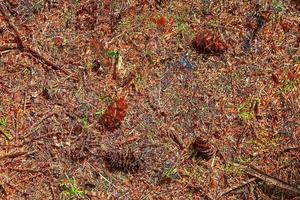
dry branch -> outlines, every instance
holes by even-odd
[[[19,49],[19,47],[15,46],[0,46],[0,52],[5,51],[17,49]]]
[[[29,132],[30,133],[28,133],[23,137],[25,138],[29,135],[34,132],[38,129],[40,124],[45,120],[46,120],[52,116],[55,115],[55,112],[51,112],[49,113],[48,113],[42,118],[37,122],[30,127]]]
[[[15,152],[17,153],[13,153],[1,156],[0,159],[1,160],[7,158],[12,158],[10,159],[16,158],[23,155],[27,154],[29,152]]]
[[[220,197],[237,190],[244,187],[245,186],[253,182],[257,181],[257,178],[252,178],[248,180],[239,185],[237,185],[227,189],[221,193]]]
[[[23,51],[28,53],[33,57],[45,64],[51,67],[55,70],[59,70],[65,74],[68,75],[70,74],[65,70],[57,66],[52,62],[40,55],[39,53],[32,49],[26,47]]]
[[[259,177],[256,177],[252,178],[246,181],[241,184],[231,187],[227,189],[217,196],[221,197],[226,195],[232,192],[244,187],[245,186],[258,180],[259,179],[260,179]],[[282,169],[283,169],[295,164],[294,162],[292,163],[290,163],[279,168],[272,172],[271,174],[273,174],[281,170]]]
[[[10,29],[12,29],[15,35],[15,40],[19,48],[20,49],[24,48],[24,45],[18,32],[16,27],[15,27],[13,23],[11,23],[9,19],[4,10],[3,6],[0,3],[0,12],[2,15],[6,24],[7,24]]]
[[[10,20],[6,13],[4,7],[3,9],[3,5],[0,4],[0,12],[2,15],[6,24],[7,24],[9,28],[13,30],[17,47],[13,47],[7,46],[0,47],[0,51],[10,50],[14,49],[18,49],[29,54],[33,57],[35,58],[46,65],[50,66],[52,69],[61,71],[63,73],[67,75],[69,75],[69,73],[65,70],[59,67],[55,64],[47,59],[41,55],[36,51],[30,48],[25,46],[17,29],[13,23],[12,24]]]
[[[250,175],[255,177],[267,183],[269,183],[281,188],[287,190],[294,192],[298,194],[300,194],[300,190],[281,180],[277,178],[270,175],[266,174],[263,172],[259,170],[252,167],[249,167],[245,169],[245,172]]]

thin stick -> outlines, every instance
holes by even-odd
[[[0,46],[0,52],[5,51],[14,50],[15,49],[19,49],[19,47],[17,46]]]
[[[300,189],[298,189],[283,181],[277,178],[270,175],[266,174],[263,172],[257,169],[252,167],[249,167],[245,169],[245,171],[246,173],[255,177],[267,183],[269,183],[281,188],[287,190],[294,192],[298,194],[300,194]]]
[[[234,191],[243,187],[249,184],[258,180],[258,178],[252,178],[247,181],[239,185],[235,186],[232,187],[227,189],[217,196],[219,197],[219,198]],[[286,165],[282,166],[281,167],[277,169],[270,173],[273,174],[277,172],[282,169],[286,168],[296,163],[293,162]]]
[[[4,9],[0,3],[0,12],[4,18],[4,20],[9,27],[10,28],[12,29],[15,34],[15,39],[17,44],[20,49],[24,48],[24,45],[18,32],[16,27],[15,27],[13,23],[11,23],[9,19],[4,10]]]
[[[39,125],[45,120],[49,118],[55,114],[54,112],[51,112],[49,113],[37,122],[30,127],[29,132],[30,133],[28,133],[23,137],[25,138],[30,134],[36,131],[37,130]]]
[[[12,158],[10,159],[16,158],[23,155],[27,154],[29,152],[17,152],[15,153],[7,154],[0,157],[0,160],[7,158]]]
[[[242,188],[247,185],[251,183],[256,181],[258,179],[256,178],[252,178],[248,180],[239,185],[235,186],[232,187],[227,189],[220,194],[220,197],[232,192],[241,188]]]
[[[67,75],[70,75],[68,74],[70,73],[65,70],[55,65],[54,63],[40,55],[39,53],[34,50],[29,48],[25,48],[24,51],[28,53],[33,57],[39,60],[45,64],[52,67],[52,69],[56,70],[60,70],[62,72]]]
[[[8,27],[12,29],[15,35],[15,39],[17,44],[17,47],[7,47],[9,46],[0,47],[0,51],[7,50],[18,49],[22,51],[22,52],[26,52],[41,62],[49,66],[53,69],[55,70],[59,70],[63,73],[67,75],[69,75],[69,72],[57,66],[57,65],[45,58],[36,51],[30,48],[25,46],[16,27],[15,27],[13,23],[10,22],[9,18],[6,14],[2,5],[0,3],[0,12],[4,18],[4,20],[8,26]]]

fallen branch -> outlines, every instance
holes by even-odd
[[[232,187],[227,189],[224,191],[219,195],[220,197],[232,192],[242,188],[247,185],[253,182],[257,181],[257,178],[252,178],[248,180],[239,185],[235,186]]]
[[[39,53],[32,49],[25,47],[23,51],[28,53],[33,57],[45,64],[52,67],[52,69],[56,70],[60,70],[62,72],[67,75],[70,75],[68,74],[70,73],[65,70],[57,66],[52,62],[48,60],[39,54]]]
[[[46,120],[57,113],[53,112],[49,112],[51,113],[48,113],[42,118],[37,122],[32,125],[29,130],[29,134],[28,132],[24,137],[25,138],[31,134],[31,133],[35,132],[38,128],[38,127],[42,122]]]
[[[13,30],[17,46],[16,47],[6,46],[0,47],[0,51],[10,50],[14,49],[18,49],[23,52],[25,52],[29,54],[34,58],[38,60],[42,63],[51,67],[52,69],[61,71],[63,73],[67,75],[69,75],[69,72],[59,67],[55,64],[47,59],[41,55],[36,51],[30,48],[25,46],[17,29],[14,24],[10,21],[2,5],[0,3],[0,12],[2,15],[6,24],[7,24],[9,28]]]
[[[252,178],[244,182],[243,183],[236,186],[231,187],[227,189],[217,196],[219,197],[219,198],[228,194],[232,192],[242,188],[249,184],[254,182],[258,180],[260,178],[256,177],[254,178]],[[282,169],[286,168],[296,163],[293,162],[291,163],[290,163],[279,168],[273,171],[271,174],[273,174],[281,170]]]
[[[24,47],[23,41],[22,41],[20,36],[18,32],[16,27],[15,27],[13,23],[11,23],[9,19],[4,10],[3,6],[0,3],[0,12],[2,15],[6,24],[7,24],[10,29],[12,29],[15,35],[15,40],[17,44],[20,49]]]
[[[266,174],[263,172],[257,169],[252,167],[247,167],[249,168],[245,168],[245,172],[250,175],[255,177],[267,183],[269,183],[281,188],[287,190],[294,192],[298,194],[300,194],[300,189],[298,189],[283,181],[277,178],[270,175]]]
[[[42,174],[46,173],[46,169],[45,171],[36,169],[26,168],[19,168],[9,167],[1,168],[0,166],[0,172],[9,171],[13,171],[23,173],[42,173]]]
[[[19,49],[19,47],[15,46],[0,46],[0,52],[5,51],[14,50],[15,49]]]
[[[15,152],[17,153],[13,153],[1,156],[0,159],[1,160],[7,158],[12,158],[10,159],[16,158],[23,155],[27,154],[29,152]]]

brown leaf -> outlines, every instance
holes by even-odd
[[[130,136],[126,139],[124,140],[123,140],[118,144],[123,145],[124,145],[124,144],[139,140],[140,140],[141,136],[141,134],[134,134]]]
[[[209,186],[210,190],[215,190],[216,184],[214,179],[212,178],[210,178],[210,181]]]
[[[272,76],[273,81],[277,84],[281,83],[280,82],[279,78],[277,74],[273,73]]]
[[[294,80],[298,78],[298,75],[297,74],[292,72],[293,71],[288,71],[288,75],[287,76],[289,80]]]
[[[58,37],[54,37],[52,40],[53,44],[56,46],[62,46],[63,44],[63,39],[62,38],[57,36]]]
[[[220,39],[220,37],[210,31],[206,30],[201,30],[196,36],[193,41],[193,45],[195,49],[202,53],[223,53],[227,50],[227,46],[224,41]]]
[[[103,45],[99,39],[91,39],[90,42],[90,47],[92,51],[96,54],[98,54],[102,51],[100,50],[103,50]]]
[[[293,30],[293,26],[294,26],[292,22],[285,20],[283,20],[280,24],[283,31],[285,33],[289,32],[292,28]]]
[[[165,27],[167,24],[167,19],[163,16],[162,16],[157,20],[156,21],[156,25],[159,27]]]
[[[121,97],[110,105],[108,107],[106,111],[103,115],[100,120],[100,123],[104,125],[107,129],[107,130],[112,131],[118,127],[121,123],[125,117],[127,113],[127,109],[128,107],[126,102],[125,101],[124,97]]]

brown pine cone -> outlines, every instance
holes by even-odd
[[[201,30],[196,36],[193,41],[193,45],[196,50],[197,50],[201,53],[223,53],[227,50],[227,46],[223,40],[218,36],[210,31],[206,30]]]
[[[214,148],[200,137],[197,137],[193,144],[192,145],[193,148],[197,157],[201,157],[203,159],[207,160],[211,159],[214,153]]]
[[[109,165],[109,169],[114,170],[118,170],[126,172],[133,172],[139,170],[141,166],[141,162],[140,159],[137,158],[131,150],[121,150],[117,151],[111,151],[107,153],[106,154],[104,158],[108,165]]]

